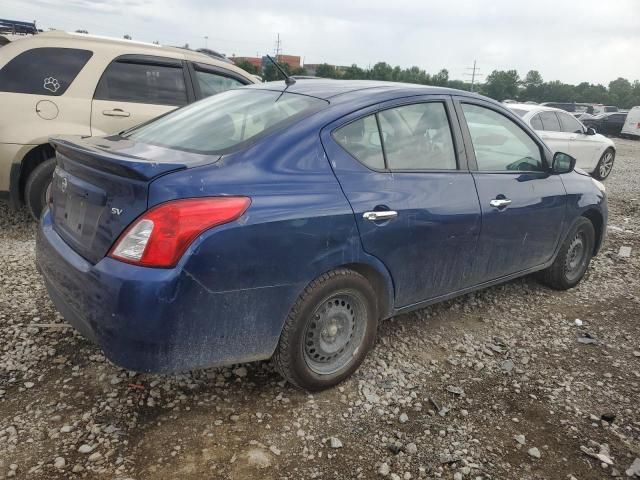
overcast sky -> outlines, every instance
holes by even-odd
[[[484,76],[495,69],[516,69],[523,77],[529,69],[539,70],[545,80],[561,80],[568,83],[586,81],[605,84],[620,76],[633,80],[640,79],[640,0],[537,0],[533,1],[501,0],[482,1],[472,0],[326,0],[315,2],[308,0],[64,0],[1,0],[0,15],[16,20],[36,20],[41,28],[52,27],[67,30],[86,29],[92,34],[122,37],[129,33],[135,40],[160,42],[169,45],[189,44],[193,49],[205,46],[205,36],[209,37],[208,46],[229,55],[251,55],[273,53],[277,33],[281,36],[283,53],[301,55],[306,63],[357,64],[364,67],[382,61],[405,67],[416,65],[431,73],[447,67],[451,78],[462,79],[475,58]]]

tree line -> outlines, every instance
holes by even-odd
[[[622,108],[629,108],[640,105],[640,80],[632,81],[620,77],[610,82],[608,86],[583,82],[577,85],[568,84],[557,80],[545,82],[538,71],[532,69],[522,79],[516,70],[494,70],[483,83],[474,85],[474,91],[500,101],[510,99],[519,101],[592,103],[618,106]],[[403,82],[454,88],[469,91],[472,87],[470,82],[450,79],[448,70],[443,69],[433,75],[416,66],[408,68],[394,67],[384,62],[380,62],[369,68],[362,68],[354,64],[345,68],[324,64],[318,65],[315,75],[323,78],[346,79],[364,79]],[[281,75],[273,65],[269,65],[261,72],[247,61],[239,61],[236,65],[254,74],[261,75],[265,81],[269,81],[281,79]],[[307,75],[305,68],[292,69],[286,64],[282,64],[283,69],[290,75]]]

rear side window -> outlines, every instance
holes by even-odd
[[[346,150],[353,156],[367,167],[376,170],[383,170],[385,167],[384,157],[382,151],[380,136],[375,115],[370,115],[348,124],[336,130],[333,134],[334,139]]]
[[[203,154],[223,154],[274,130],[282,128],[326,106],[327,102],[317,98],[285,92],[244,88],[220,93],[172,112],[129,132],[126,137],[141,142]]]
[[[432,102],[403,106],[382,111],[378,114],[386,158],[389,170],[455,170],[457,165],[451,132],[444,104],[439,102]]]
[[[531,127],[535,130],[540,131],[544,130],[544,128],[540,117],[540,113],[531,118]]]
[[[21,53],[8,62],[0,71],[0,91],[17,93],[53,96],[60,96],[64,94],[82,69],[93,55],[92,51],[66,48],[36,48]]]
[[[211,96],[233,88],[237,88],[242,86],[245,84],[234,78],[222,75],[218,73],[201,69],[196,67],[195,74],[200,93],[200,97],[203,98]]]
[[[551,111],[548,111],[540,113],[540,118],[543,125],[544,131],[548,131],[561,132],[561,127],[555,112]]]
[[[94,98],[100,100],[108,100],[126,102],[174,106],[186,105],[188,101],[183,69],[177,66],[157,65],[149,63],[138,63],[127,61],[115,61],[109,65],[102,76],[95,93]]]

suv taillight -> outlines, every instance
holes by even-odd
[[[152,208],[136,220],[119,238],[109,253],[109,257],[125,262],[143,266],[169,268],[175,266],[189,245],[203,232],[213,227],[236,220],[245,212],[251,202],[248,197],[206,197],[171,201]]]

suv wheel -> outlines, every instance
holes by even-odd
[[[595,170],[594,169],[593,176],[598,180],[605,180],[610,174],[613,168],[615,157],[615,151],[609,148],[602,155]]]
[[[37,220],[39,219],[46,206],[47,201],[46,196],[56,165],[55,158],[50,158],[39,165],[32,171],[27,180],[24,193],[25,202],[32,216]]]
[[[566,238],[553,264],[548,268],[541,272],[541,281],[552,288],[559,290],[566,290],[574,287],[581,281],[589,265],[593,253],[595,242],[595,231],[591,222],[586,217],[580,217],[576,222]]]
[[[360,365],[374,344],[377,331],[378,315],[376,304],[376,295],[371,285],[362,275],[348,269],[340,269],[324,274],[313,282],[305,289],[292,308],[284,326],[273,360],[277,369],[286,380],[299,387],[311,391],[316,391],[332,387],[350,376]]]

